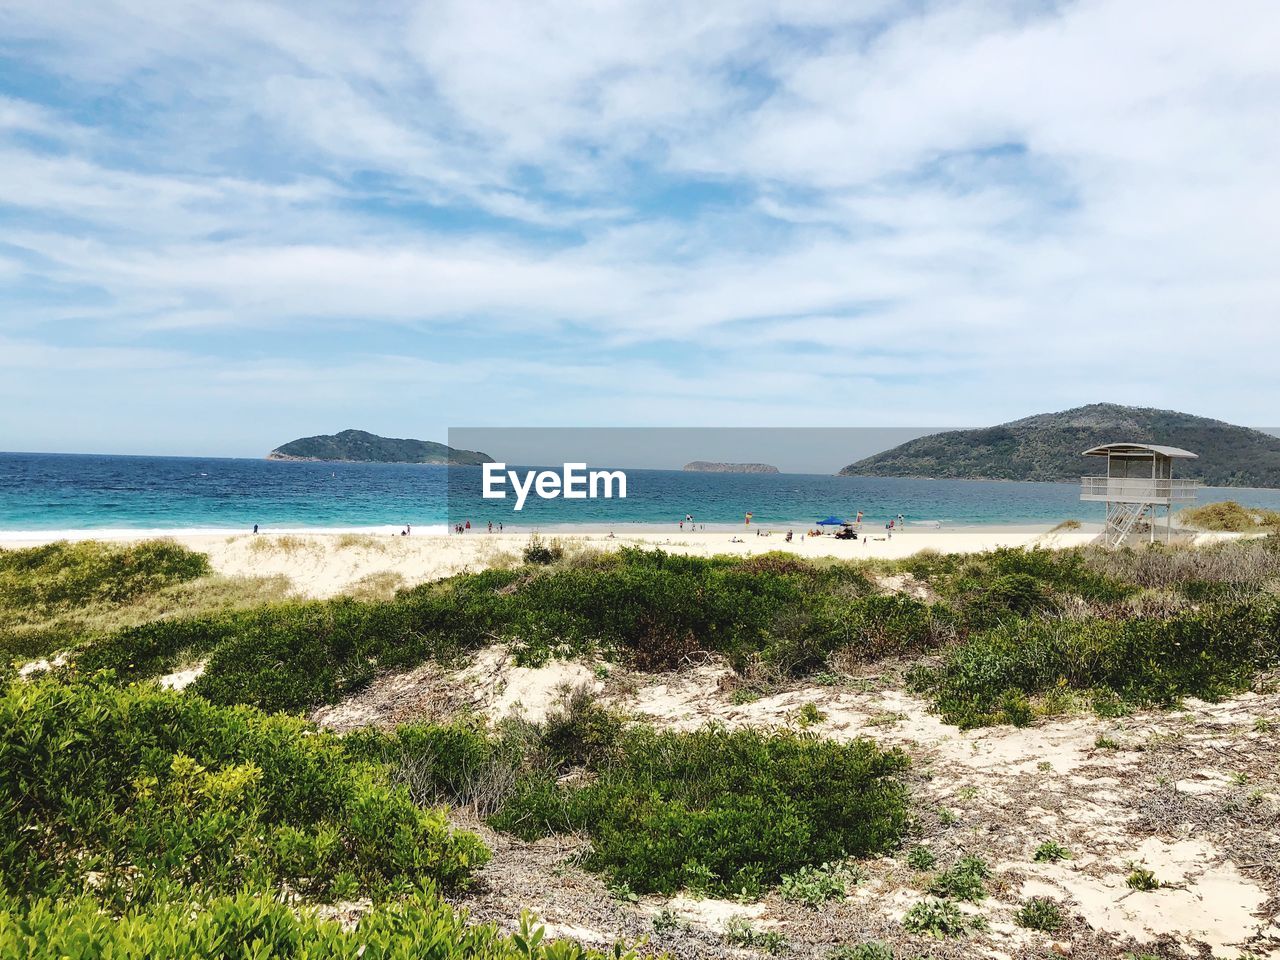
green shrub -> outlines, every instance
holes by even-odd
[[[628,731],[591,779],[559,784],[550,776],[531,776],[522,781],[492,824],[528,839],[558,831],[580,830],[591,836],[594,845],[588,864],[640,892],[673,892],[689,885],[727,894],[774,883],[801,868],[884,850],[897,841],[906,824],[905,794],[899,777],[907,761],[898,751],[881,752],[867,740],[841,745],[800,734],[706,729],[690,733],[660,732],[641,726]]]
[[[817,867],[807,866],[782,878],[780,889],[783,899],[802,903],[814,908],[829,900],[847,897],[849,887],[857,882],[859,878],[857,873],[840,864],[823,864]]]
[[[821,669],[832,654],[837,652],[849,663],[872,662],[884,657],[929,650],[951,639],[955,633],[954,618],[945,609],[902,595],[871,595],[847,599],[836,596],[812,596],[805,604],[779,605],[768,631],[768,639],[760,650],[762,659],[785,673],[797,674]]]
[[[932,869],[936,863],[936,856],[927,846],[917,845],[910,850],[907,856],[907,864],[917,871],[924,871]]]
[[[986,925],[984,919],[962,911],[952,900],[936,899],[919,901],[908,910],[903,921],[903,926],[908,932],[938,939],[944,939],[961,936],[984,929]]]
[[[580,687],[570,693],[557,709],[549,711],[542,725],[541,748],[549,765],[560,772],[579,766],[594,766],[606,760],[621,737],[624,727],[623,719],[617,714],[601,707],[590,689]]]
[[[1280,652],[1280,605],[1270,599],[1185,610],[1165,619],[1009,621],[949,648],[940,669],[916,674],[916,684],[932,692],[937,707],[948,720],[967,727],[1009,720],[1005,711],[1011,692],[1030,695],[1064,687],[1077,690],[1106,689],[1125,702],[1141,704],[1171,704],[1187,694],[1213,699],[1246,686],[1256,670],[1276,663]]]
[[[106,903],[145,903],[195,891],[222,893],[239,889],[268,890],[287,882],[292,888],[321,897],[348,894],[354,886],[385,891],[428,880],[455,886],[489,855],[473,835],[449,832],[443,814],[418,808],[406,792],[382,784],[371,766],[350,760],[337,737],[315,732],[300,719],[212,705],[202,699],[145,687],[116,688],[100,683],[68,686],[42,681],[9,684],[0,702],[0,798],[0,889],[27,896],[70,894],[91,887]]]
[[[554,539],[549,543],[545,542],[539,535],[533,534],[522,552],[523,558],[526,563],[538,565],[549,565],[562,559],[564,555],[563,547],[559,541]]]
[[[955,865],[939,874],[930,886],[930,893],[941,898],[951,898],[975,902],[985,899],[987,893],[984,882],[990,875],[989,867],[980,857],[967,856],[960,859]]]
[[[493,729],[469,724],[404,726],[393,735],[362,730],[344,740],[349,754],[391,766],[394,781],[408,785],[417,802],[471,805],[496,827],[529,840],[558,832],[581,831],[592,837],[591,867],[607,873],[612,883],[639,892],[688,890],[757,896],[765,887],[783,881],[786,894],[807,901],[820,890],[823,899],[857,880],[854,868],[835,866],[838,860],[885,850],[897,841],[906,823],[905,795],[900,776],[907,759],[897,751],[881,752],[868,741],[840,744],[797,733],[730,732],[713,727],[689,733],[659,732],[643,726],[624,729],[618,718],[578,693],[540,724],[509,720]],[[567,771],[584,768],[586,776],[562,777]]]
[[[1064,919],[1061,907],[1049,898],[1033,897],[1024,902],[1015,914],[1015,922],[1023,928],[1047,932],[1054,932],[1062,926]]]
[[[346,734],[343,742],[349,755],[387,765],[393,782],[406,787],[418,805],[442,804],[470,808],[483,817],[499,811],[528,769],[537,764],[536,731],[517,721],[511,721],[492,734],[481,725],[462,722],[449,725],[417,724],[402,725],[391,735],[369,727]]]
[[[1093,567],[1090,551],[1083,549],[1001,548],[983,553],[946,555],[924,552],[897,562],[897,568],[928,584],[939,594],[976,612],[984,600],[995,605],[998,612],[1029,613],[1041,608],[1053,597],[1074,597],[1093,602],[1111,602],[1121,600],[1136,592],[1136,587]]]
[[[1275,662],[1280,620],[1275,602],[1210,603],[1162,617],[1048,620],[1037,614],[1066,593],[1113,605],[1136,589],[1096,569],[1093,554],[1068,551],[1000,551],[964,558],[922,558],[912,562],[952,599],[931,605],[907,596],[872,594],[862,569],[853,564],[819,564],[773,555],[750,559],[675,557],[659,551],[625,550],[567,565],[465,574],[398,593],[392,600],[282,603],[250,611],[148,623],[118,631],[89,645],[76,660],[81,673],[110,667],[125,681],[160,674],[196,656],[208,662],[192,690],[218,703],[248,703],[267,709],[300,709],[344,697],[380,671],[453,656],[496,639],[507,641],[521,662],[535,663],[560,654],[596,652],[644,668],[672,668],[697,651],[719,652],[739,668],[793,674],[825,670],[829,658],[855,663],[946,647],[940,668],[915,674],[947,718],[967,726],[997,722],[1029,723],[1034,713],[1029,698],[1048,691],[1108,690],[1125,703],[1168,703],[1185,694],[1214,695],[1241,687],[1256,669]]]
[[[725,922],[724,938],[726,943],[732,946],[743,947],[756,947],[771,955],[779,954],[787,951],[789,947],[784,936],[779,931],[759,931],[743,916],[732,916]]]
[[[359,688],[381,669],[408,666],[499,640],[506,641],[521,664],[537,664],[557,655],[604,654],[646,669],[674,667],[699,650],[722,653],[740,670],[762,664],[773,671],[793,674],[823,669],[833,653],[854,662],[931,649],[953,639],[957,620],[948,609],[906,597],[872,594],[868,578],[853,564],[819,564],[776,554],[752,559],[677,557],[658,551],[625,550],[565,566],[531,564],[521,568],[460,575],[399,593],[389,600],[337,600],[279,603],[253,610],[152,622],[119,630],[89,645],[76,660],[81,673],[112,668],[123,681],[156,676],[195,656],[208,661],[193,691],[219,703],[247,703],[271,710],[294,710],[332,701]]]
[[[1064,859],[1071,859],[1071,854],[1069,850],[1051,839],[1040,844],[1035,851],[1033,856],[1034,862],[1057,862]]]
[[[470,808],[482,816],[497,814],[518,793],[524,803],[545,806],[549,823],[563,824],[562,805],[554,786],[555,777],[575,768],[603,763],[614,749],[623,731],[622,719],[597,705],[586,690],[573,691],[561,708],[551,711],[540,724],[510,717],[490,729],[483,721],[462,721],[446,725],[425,723],[400,725],[393,734],[368,728],[347,734],[343,741],[350,755],[389,765],[395,782],[406,785],[417,802],[424,804],[442,803]]]
[[[1047,586],[1039,578],[1027,573],[1016,572],[996,576],[976,589],[965,601],[967,618],[974,625],[990,624],[1010,615],[1024,617],[1046,610],[1051,606],[1051,595]]]
[[[123,679],[138,679],[170,671],[179,657],[206,657],[206,668],[192,690],[219,704],[247,703],[269,710],[294,710],[337,699],[367,683],[379,668],[410,666],[431,658],[448,658],[460,650],[489,642],[509,603],[502,591],[517,576],[509,571],[487,571],[483,574],[465,575],[400,593],[392,601],[359,601],[346,598],[314,602],[277,604],[254,610],[186,620],[163,620],[121,630],[92,645],[77,657],[76,665],[82,673],[111,668]]]
[[[430,890],[423,890],[401,902],[378,907],[365,914],[353,929],[279,902],[269,896],[241,894],[194,903],[181,900],[144,907],[130,905],[118,916],[102,912],[92,900],[84,898],[55,902],[43,898],[22,906],[0,907],[0,956],[7,960],[39,960],[54,957],[82,960],[266,960],[552,960],[640,960],[636,951],[621,945],[602,953],[570,942],[545,940],[544,931],[525,914],[516,933],[504,937],[494,924],[471,924],[463,911],[456,911]]]
[[[1134,866],[1126,879],[1126,885],[1133,890],[1144,892],[1149,892],[1160,888],[1162,884],[1149,868]]]

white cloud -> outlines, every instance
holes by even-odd
[[[1050,5],[1028,2],[849,3],[447,3],[375,6],[117,1],[77,8],[0,1],[1,48],[15,63],[68,78],[46,98],[0,89],[0,202],[9,220],[0,251],[7,288],[0,329],[82,350],[140,349],[200,356],[224,330],[307,333],[311,354],[230,368],[217,383],[241,382],[249,369],[265,398],[323,368],[333,394],[359,396],[373,377],[458,370],[456,338],[485,338],[486,362],[506,377],[464,364],[504,409],[568,413],[583,390],[604,394],[592,416],[742,422],[861,417],[863,422],[976,422],[1094,399],[1134,399],[1260,422],[1272,408],[1280,285],[1272,263],[1280,238],[1277,11],[1262,0],[1229,0],[1209,12],[1188,0],[1088,0]],[[396,331],[422,332],[420,370],[400,359],[349,360]],[[461,388],[432,400],[463,412]]]

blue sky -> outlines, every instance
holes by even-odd
[[[882,2],[394,2],[385,4],[0,0],[0,449],[258,455],[292,437],[349,428],[442,439],[449,425],[975,426],[1098,400],[1170,407],[1262,427],[1276,420],[1280,242],[1279,12],[1271,2]]]

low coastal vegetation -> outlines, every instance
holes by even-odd
[[[602,952],[547,940],[530,917],[513,933],[472,923],[445,899],[467,888],[490,855],[475,830],[531,841],[560,834],[586,840],[581,863],[626,897],[683,892],[752,901],[775,889],[781,900],[812,910],[853,894],[869,858],[890,853],[915,872],[921,899],[906,909],[900,927],[919,939],[976,936],[1001,879],[979,851],[958,853],[919,828],[909,756],[866,739],[823,739],[824,711],[810,701],[792,703],[780,728],[662,730],[617,713],[580,689],[542,719],[465,717],[333,735],[292,714],[353,695],[381,674],[429,664],[460,666],[482,647],[499,645],[525,667],[577,656],[645,671],[675,670],[711,655],[732,666],[739,704],[805,676],[816,686],[847,684],[858,670],[893,668],[948,721],[964,727],[1032,723],[1040,716],[1087,707],[1104,716],[1240,691],[1280,663],[1280,539],[1272,536],[1199,548],[1000,550],[968,556],[924,553],[895,562],[808,561],[788,554],[702,558],[631,549],[595,554],[540,541],[509,565],[400,590],[392,583],[332,601],[289,600],[277,585],[235,585],[220,604],[169,605],[224,589],[202,556],[168,542],[119,547],[88,543],[0,553],[0,681],[0,956],[201,956],[523,958],[637,957],[629,946]],[[1020,900],[1014,921],[1029,930],[1054,932],[1068,921],[1054,900]],[[726,938],[769,952],[787,950],[787,937],[742,920]],[[196,678],[181,694],[148,682],[194,664]],[[358,925],[335,923],[325,904],[363,900]],[[1033,860],[1047,864],[1072,856],[1067,847],[1038,836]],[[1134,867],[1135,891],[1159,884]],[[945,810],[935,818],[945,830],[956,816]],[[469,831],[445,812],[464,811]]]
[[[0,855],[0,956],[11,958],[78,957],[149,958],[358,958],[464,960],[635,960],[639,954],[621,945],[605,953],[551,940],[526,916],[517,932],[504,936],[493,925],[473,925],[441,895],[464,885],[490,855],[477,836],[448,826],[444,811],[416,803],[406,787],[391,782],[385,768],[296,717],[213,705],[204,700],[147,686],[118,687],[102,680],[70,684],[48,679],[9,684],[0,702]],[[311,906],[353,896],[373,898],[355,929],[324,917]]]
[[[129,545],[96,542],[58,543],[17,550],[0,550],[0,661],[48,656],[58,651],[81,646],[124,627],[172,617],[184,617],[260,606],[283,598],[288,588],[284,578],[230,578],[213,575],[206,556],[167,540],[151,540]]]
[[[918,671],[916,685],[931,694],[944,718],[965,727],[1004,722],[1024,725],[1034,716],[1028,696],[1043,695],[1051,705],[1072,693],[1088,693],[1099,712],[1122,710],[1134,704],[1170,705],[1189,695],[1213,700],[1248,686],[1255,673],[1280,661],[1280,603],[1274,599],[1255,603],[1239,602],[1182,610],[1169,616],[1120,619],[1082,618],[1008,621],[948,649],[940,667]]]
[[[67,684],[45,681],[10,684],[0,702],[0,770],[0,890],[29,897],[94,893],[103,903],[118,907],[195,894],[228,894],[239,890],[278,891],[284,886],[327,900],[361,891],[377,897],[430,881],[446,887],[460,884],[488,853],[474,835],[449,830],[442,813],[416,805],[406,790],[386,784],[372,766],[352,758],[336,736],[317,733],[299,718],[217,706],[205,700],[147,686],[118,687],[102,682]]]
[[[882,751],[866,740],[840,744],[803,734],[708,728],[690,732],[656,731],[647,725],[629,725],[580,695],[540,725],[511,720],[495,731],[472,725],[410,725],[390,735],[369,731],[347,735],[350,748],[386,763],[422,802],[468,806],[485,815],[493,826],[527,840],[558,833],[583,833],[593,840],[588,865],[637,893],[693,890],[707,894],[756,896],[798,872],[853,857],[885,852],[898,844],[907,826],[906,794],[901,777],[908,760],[899,750]]]
[[[1280,533],[1280,511],[1244,506],[1234,500],[1207,504],[1182,510],[1178,516],[1180,522],[1187,526],[1203,530],[1225,532],[1249,532],[1268,531]]]
[[[79,676],[108,668],[121,683],[161,675],[190,662],[204,665],[191,690],[219,704],[251,704],[267,710],[298,710],[340,699],[367,684],[378,672],[435,660],[446,664],[481,646],[502,642],[521,664],[536,665],[556,657],[593,656],[645,670],[670,670],[695,655],[723,655],[749,685],[907,656],[918,662],[911,678],[948,719],[966,726],[1025,721],[1083,698],[1102,710],[1175,702],[1182,696],[1216,697],[1246,687],[1254,673],[1275,664],[1280,646],[1280,538],[1267,537],[1209,547],[1124,550],[1002,550],[970,555],[919,554],[897,562],[815,562],[777,553],[748,558],[699,558],[633,549],[570,555],[536,543],[532,562],[453,577],[395,593],[391,598],[285,601],[192,616],[172,616],[85,635],[67,645]],[[130,600],[206,574],[203,557],[164,544],[129,559],[96,560],[98,573],[61,582],[42,573],[40,555],[21,550],[1,555],[11,585],[5,613],[10,623],[33,623],[52,605],[85,596]],[[884,576],[908,577],[918,585],[916,595],[879,589]]]
[[[92,898],[36,902],[28,908],[0,904],[0,956],[8,960],[36,960],[49,957],[108,958],[115,960],[266,960],[543,960],[640,960],[640,952],[622,945],[603,951],[552,938],[526,914],[516,932],[504,936],[494,924],[475,924],[429,889],[366,912],[356,927],[320,916],[314,909],[289,905],[270,898],[244,893],[213,898],[203,903],[175,900],[143,908],[129,907],[119,916],[104,914]]]

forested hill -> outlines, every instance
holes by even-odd
[[[1048,481],[1076,481],[1083,475],[1104,473],[1104,462],[1081,456],[1082,451],[1102,443],[1126,441],[1156,443],[1184,448],[1199,455],[1197,460],[1177,461],[1174,475],[1201,479],[1210,486],[1280,487],[1280,437],[1220,421],[1173,411],[1099,403],[1055,413],[1042,414],[983,429],[949,431],[919,438],[842,468],[840,475]]]
[[[271,451],[267,459],[282,460],[369,462],[396,463],[473,465],[492,461],[492,457],[480,452],[454,449],[442,443],[413,439],[385,438],[365,431],[350,429],[333,435],[322,435],[293,440]]]

